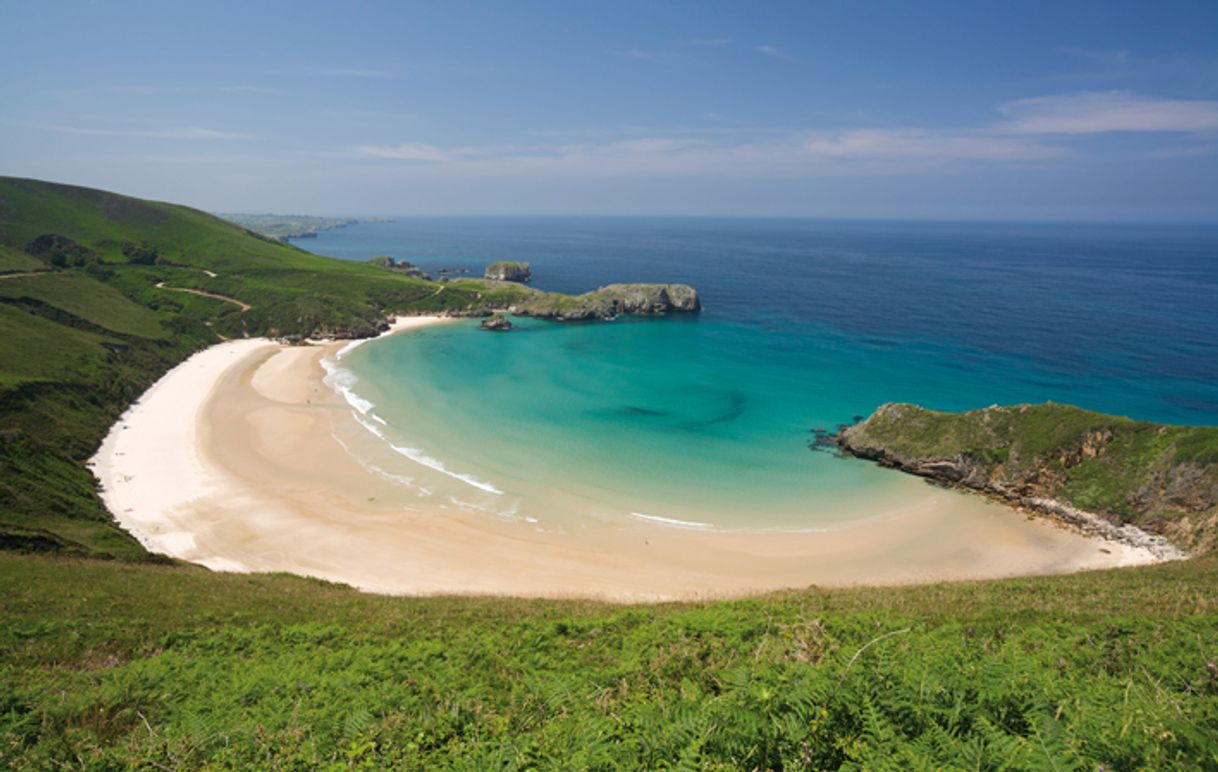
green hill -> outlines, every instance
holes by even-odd
[[[473,280],[436,284],[380,268],[318,257],[190,209],[62,185],[0,177],[0,768],[315,768],[1062,769],[1218,769],[1218,562],[1211,556],[1152,567],[1054,577],[899,588],[788,592],[751,600],[630,607],[593,602],[473,598],[389,598],[292,576],[219,574],[151,557],[103,510],[84,464],[116,417],[164,371],[201,347],[241,334],[371,333],[387,312],[440,310],[468,312],[536,301],[539,313],[582,314],[588,306],[615,314],[622,307],[593,292],[583,301]],[[654,308],[649,289],[618,288]],[[1172,452],[1205,455],[1207,448],[1184,441]]]

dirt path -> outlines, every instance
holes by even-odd
[[[39,275],[53,272],[49,270],[39,270],[37,271],[18,272],[16,273],[0,274],[0,280],[12,279]]]
[[[173,288],[164,286],[166,282],[159,282],[155,286],[160,289],[171,291],[182,292],[219,300],[239,306],[243,312],[251,309],[251,305],[231,297],[218,294],[206,291],[186,288]]]

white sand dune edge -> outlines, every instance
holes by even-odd
[[[199,453],[199,422],[201,411],[226,371],[250,355],[284,349],[284,345],[267,337],[225,341],[198,352],[167,372],[120,417],[88,464],[101,484],[101,498],[118,523],[150,551],[196,562],[214,570],[241,571],[250,570],[238,562],[220,555],[199,555],[191,521],[182,521],[179,513],[193,503],[233,486],[223,472],[206,463]],[[411,316],[394,318],[385,336],[447,320],[442,316]]]

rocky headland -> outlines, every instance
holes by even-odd
[[[501,261],[487,265],[484,271],[484,278],[498,281],[527,282],[531,279],[531,271],[530,264],[525,262]]]
[[[407,260],[386,256],[379,256],[371,259],[368,262],[379,267],[385,268],[408,276],[427,280],[431,280],[432,277],[415,264]]]
[[[886,403],[864,420],[841,428],[827,440],[842,452],[929,479],[941,484],[977,492],[1068,524],[1086,532],[1154,551],[1162,560],[1187,557],[1187,551],[1209,552],[1218,544],[1218,427],[1169,426],[1117,417],[1053,403],[989,408],[956,414],[932,411],[911,404]]]
[[[676,313],[695,313],[701,310],[700,298],[695,288],[682,284],[613,284],[579,295],[538,292],[520,297],[506,309],[509,313],[561,321],[609,320],[621,315],[636,315],[655,316]]]

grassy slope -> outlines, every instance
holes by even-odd
[[[485,599],[371,597],[314,581],[281,576],[210,575],[203,570],[16,556],[0,554],[0,678],[10,685],[0,697],[0,765],[170,766],[433,768],[563,767],[568,768],[819,768],[856,765],[868,768],[1106,769],[1218,768],[1218,568],[1212,560],[1073,576],[909,588],[795,592],[744,601],[622,608],[599,603]]]
[[[986,470],[988,480],[1017,489],[1032,484],[1036,495],[1050,496],[1084,510],[1105,514],[1165,532],[1188,547],[1212,548],[1218,508],[1218,427],[1166,426],[1093,412],[1070,406],[1051,403],[987,409],[958,414],[932,411],[910,405],[885,406],[863,423],[846,431],[853,446],[877,448],[904,460],[964,458]],[[1079,452],[1087,444],[1093,452]]]
[[[0,246],[0,275],[12,273],[46,270],[48,267],[46,263],[19,250],[10,247]]]

